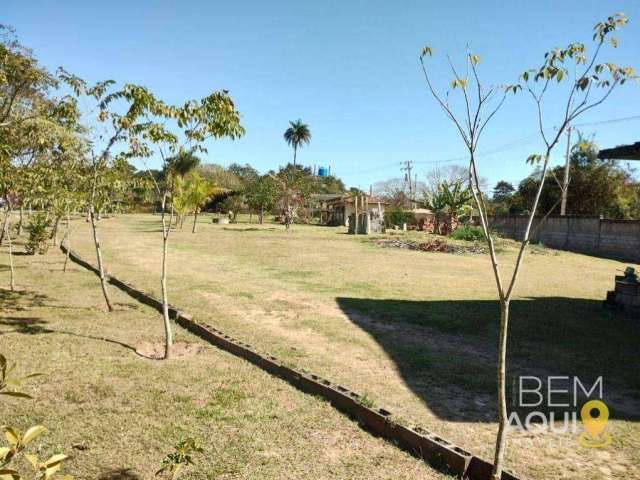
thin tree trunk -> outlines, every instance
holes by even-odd
[[[162,266],[161,282],[163,309],[163,317],[165,332],[165,359],[170,359],[172,355],[172,348],[173,342],[172,333],[169,315],[167,285],[167,260],[168,238],[170,231],[170,226],[166,225],[165,213],[166,207],[166,193],[164,194],[162,204],[162,217],[163,239]],[[172,208],[172,217],[173,215],[173,206]]]
[[[261,206],[259,217],[259,222],[262,226],[263,223],[264,215],[264,208],[265,207]]]
[[[21,204],[19,212],[19,222],[17,228],[17,235],[20,236],[22,235],[23,226],[23,222],[24,208],[22,204]]]
[[[497,376],[498,384],[498,408],[499,426],[495,450],[493,479],[500,480],[502,472],[502,467],[504,460],[504,454],[506,447],[506,441],[508,425],[508,418],[506,396],[506,356],[508,333],[509,311],[509,300],[500,300],[500,313],[499,352]]]
[[[2,245],[7,231],[7,225],[9,213],[8,215],[8,209],[6,209],[1,232],[0,233],[0,245]]]
[[[498,375],[499,427],[495,450],[493,474],[494,480],[500,480],[503,468],[504,451],[506,446],[506,436],[509,425],[506,410],[506,356],[509,309],[509,303],[512,297],[529,241],[532,227],[545,181],[551,150],[548,146],[541,173],[541,178],[531,210],[516,261],[510,283],[506,291],[500,289],[501,311]]]
[[[71,230],[70,215],[69,208],[67,205],[66,217],[67,229],[65,238],[64,243],[65,241],[66,251],[65,260],[62,271],[66,273],[68,261],[69,261],[71,245]]]
[[[53,246],[57,245],[57,238],[59,223],[62,215],[60,214],[56,216],[56,217],[53,229],[51,234],[49,238],[53,240]]]
[[[97,181],[98,171],[98,166],[97,163],[94,167],[94,175],[89,208],[89,214],[93,235],[97,258],[99,272],[99,276],[102,290],[108,310],[110,312],[114,310],[108,291],[106,279],[105,277],[103,264],[102,255],[98,234],[95,215],[93,206],[95,199]]]
[[[108,291],[107,287],[107,283],[104,271],[101,248],[97,230],[96,219],[92,208],[91,210],[90,217],[93,234],[94,242],[96,250],[97,259],[99,271],[99,276],[102,290],[108,310],[110,312],[114,310]]]
[[[170,214],[169,223],[169,228],[173,228],[174,220],[174,211],[173,206],[172,206]],[[162,208],[162,215],[164,215],[164,211],[165,207],[164,205]],[[176,221],[176,227],[177,225],[177,219]]]
[[[11,232],[11,223],[10,218],[7,222],[7,234],[8,248],[10,267],[10,290],[15,292],[15,276],[13,260],[13,254]],[[11,208],[10,206],[7,212],[7,217],[11,216]]]
[[[192,233],[196,233],[197,229],[197,220],[199,212],[199,211],[197,208],[194,212],[194,219],[193,224]]]
[[[90,222],[91,208],[88,204],[87,207],[85,220],[88,224]]]

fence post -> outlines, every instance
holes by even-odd
[[[598,219],[598,232],[596,248],[596,253],[600,255],[601,247],[601,233],[603,216],[601,214]]]

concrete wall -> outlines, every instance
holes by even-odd
[[[640,263],[640,220],[617,220],[601,219],[597,217],[559,216],[548,218],[533,239],[553,248]],[[522,238],[528,218],[521,216],[511,216],[509,217],[494,217],[490,219],[491,228],[497,231],[504,236],[518,240]],[[536,219],[534,223],[534,229],[540,220]]]

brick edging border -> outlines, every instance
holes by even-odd
[[[361,401],[362,396],[342,386],[311,373],[294,369],[285,365],[277,358],[271,355],[257,352],[252,346],[234,338],[208,325],[195,321],[192,316],[170,305],[169,314],[180,326],[211,344],[232,354],[248,361],[267,372],[282,379],[303,392],[320,396],[329,401],[338,410],[357,420],[363,429],[392,442],[414,456],[423,460],[445,473],[472,480],[491,480],[492,463],[468,452],[440,437],[419,427],[410,428],[393,421],[391,412],[382,408],[374,409],[364,406]],[[113,276],[107,275],[107,281],[142,303],[162,312],[162,302]],[[71,260],[98,275],[98,269],[70,249],[68,253]],[[501,480],[520,480],[515,475],[507,471],[503,471]],[[61,244],[60,249],[66,254],[68,249]]]

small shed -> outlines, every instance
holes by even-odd
[[[415,208],[406,212],[412,213],[415,219],[418,230],[426,230],[431,231],[433,228],[434,223],[435,225],[436,216],[430,209],[422,208]]]
[[[384,215],[385,209],[388,203],[379,197],[363,194],[345,194],[340,196],[326,201],[327,213],[327,224],[332,225],[340,225],[349,227],[353,233],[360,233],[381,232],[384,225]],[[356,218],[358,227],[356,232]]]

